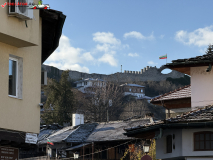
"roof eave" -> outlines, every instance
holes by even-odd
[[[58,47],[60,38],[61,36],[63,27],[66,17],[62,12],[50,9],[48,10],[40,10],[40,16],[42,19],[42,62],[41,60],[42,64],[55,50]]]
[[[172,63],[168,63],[165,65],[164,65],[165,67],[170,69],[173,70],[186,74],[190,75],[190,67],[194,67],[207,66],[210,64],[213,64],[213,62],[209,60],[210,61],[201,61],[195,62],[197,61],[193,62],[188,62]]]
[[[164,129],[175,129],[192,128],[198,128],[213,127],[213,121],[209,122],[205,122],[207,121],[203,122],[193,122],[177,123],[169,123],[165,124],[165,123],[157,125],[155,125],[147,127],[135,129],[130,129],[129,132],[127,128],[127,130],[124,130],[127,132],[123,134],[129,137],[133,137],[137,134],[143,133],[147,132],[156,131],[161,128]]]

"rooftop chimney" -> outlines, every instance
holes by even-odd
[[[84,124],[84,115],[82,114],[72,114],[72,126],[76,126],[82,124]]]
[[[154,114],[152,113],[146,113],[145,118],[150,119],[150,122],[153,123],[155,121],[153,120]]]

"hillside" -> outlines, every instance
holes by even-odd
[[[118,75],[117,79],[111,79],[111,82],[117,85],[119,85],[125,83],[129,83],[138,84],[144,86],[145,86],[145,95],[150,97],[154,97],[174,90],[180,87],[190,84],[190,77],[186,75],[182,75],[177,78],[167,77],[165,80],[157,81],[150,80],[144,81],[137,80],[129,78],[130,79],[125,79],[125,82],[121,81],[122,77],[121,79]],[[117,115],[112,115],[111,120],[121,120],[136,116],[145,116],[146,113],[153,113],[155,117],[156,118],[160,119],[165,118],[165,110],[164,108],[159,106],[155,106],[149,103],[145,100],[136,101],[135,99],[130,97],[130,98],[127,102],[124,98],[122,104],[123,107],[115,114]],[[62,72],[63,71],[53,67],[46,66],[42,68],[48,71],[47,74],[48,78],[51,79],[60,80],[60,76]],[[73,82],[78,79],[72,79],[72,77],[70,77],[71,79],[70,83],[71,83],[74,88],[76,86]],[[42,100],[40,101],[45,102],[47,97],[45,96],[41,96]],[[88,111],[85,110],[87,104],[82,104],[84,107],[83,112],[87,113]],[[91,120],[89,117],[85,116],[85,120]],[[83,98],[76,97],[80,102]]]

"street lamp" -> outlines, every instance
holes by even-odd
[[[79,157],[79,153],[77,152],[75,153],[74,154],[74,159],[78,159]]]
[[[150,140],[146,140],[145,144],[143,145],[143,149],[144,153],[147,153],[145,154],[149,153],[150,145],[151,141],[150,143]]]

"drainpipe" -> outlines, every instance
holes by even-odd
[[[92,160],[94,159],[94,142],[92,142]]]
[[[153,138],[157,140],[161,138],[163,133],[163,129],[161,128],[159,129],[160,133],[158,135],[154,135],[156,136]]]
[[[84,144],[83,146],[83,160],[84,160]]]
[[[168,118],[171,118],[170,111],[170,109],[168,109]]]

